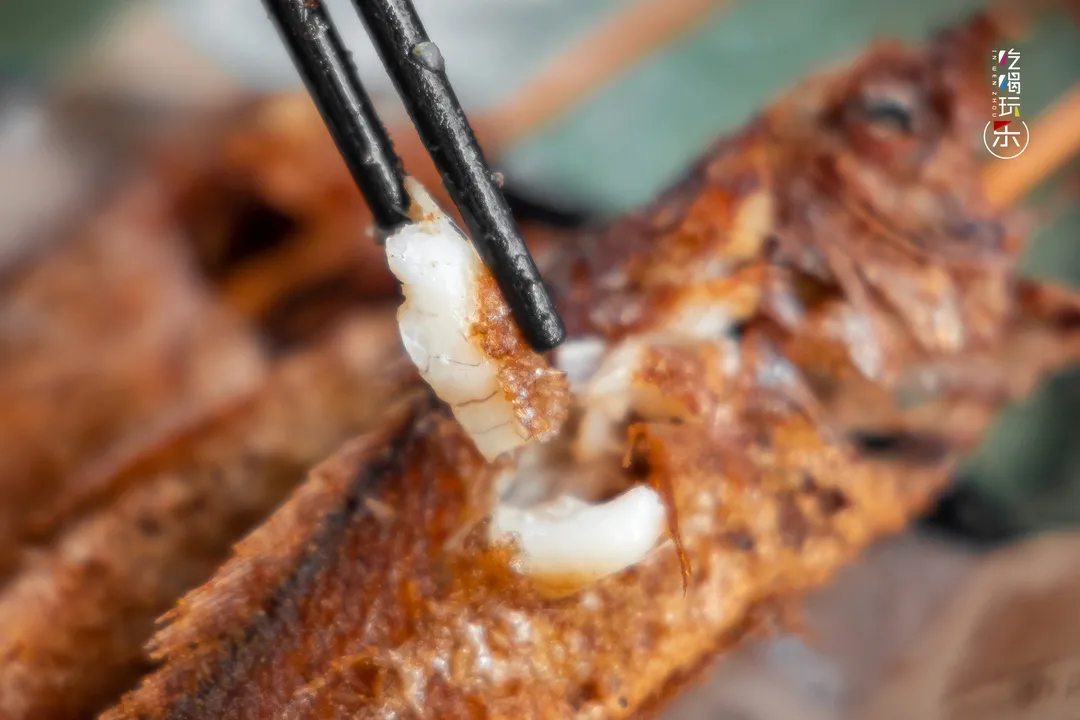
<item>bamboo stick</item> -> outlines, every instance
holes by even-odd
[[[1030,125],[1030,144],[1021,156],[1008,160],[992,159],[985,168],[983,178],[985,191],[990,201],[999,206],[1005,206],[1015,202],[1063,165],[1080,151],[1080,83],[1077,83]]]
[[[634,4],[603,23],[549,63],[538,76],[528,82],[481,120],[490,131],[489,153],[496,154],[554,121],[612,79],[647,56],[698,26],[705,17],[727,4],[725,0],[637,0]]]

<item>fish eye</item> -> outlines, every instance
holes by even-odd
[[[862,122],[868,122],[874,128],[884,131],[912,135],[917,129],[918,102],[916,98],[896,87],[888,88],[872,88],[861,94],[855,101],[852,108],[854,118]]]
[[[894,129],[906,134],[912,133],[914,129],[914,119],[910,108],[893,98],[872,98],[864,101],[862,110],[865,117],[875,124]]]

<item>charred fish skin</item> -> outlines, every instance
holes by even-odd
[[[882,141],[875,130],[858,140],[830,121],[833,111],[888,76],[917,94],[933,86],[937,121],[911,127],[945,127],[984,86],[983,78],[940,62],[967,54],[936,44],[925,50],[875,49],[849,70],[810,84],[808,93],[783,100],[694,170],[685,188],[669,191],[650,212],[630,218],[553,259],[553,283],[572,333],[593,343],[576,357],[575,390],[609,377],[625,401],[602,417],[603,452],[576,443],[575,407],[559,437],[490,464],[447,407],[418,404],[392,415],[385,430],[349,446],[319,468],[289,504],[239,546],[236,558],[179,605],[153,646],[163,664],[103,720],[220,716],[234,718],[626,718],[647,716],[769,613],[824,582],[874,538],[903,527],[946,482],[960,454],[955,427],[977,430],[1017,387],[1014,378],[1080,358],[1079,328],[1024,300],[992,255],[963,267],[904,239],[882,238],[877,223],[899,210],[939,231],[954,227],[942,210],[959,197],[963,212],[982,213],[962,131],[938,132],[929,152],[908,143],[906,120]],[[503,544],[482,519],[500,510],[500,473],[558,488],[559,468],[570,468],[578,485],[599,465],[594,502],[613,502],[642,487],[660,493],[693,574],[684,596],[676,548],[661,542],[630,566],[552,599],[521,557],[521,544]],[[914,417],[891,405],[893,376],[858,354],[848,316],[874,320],[869,338],[896,367],[965,359],[1008,359],[976,394],[964,389],[940,399],[948,413]],[[848,419],[863,431],[913,427],[934,442],[868,442],[856,453],[837,446],[800,399],[784,395],[794,387],[806,391],[824,419]],[[945,175],[951,156],[963,159],[946,199],[919,196],[920,182]],[[879,269],[894,261],[898,271],[890,293],[862,292],[891,281],[844,264],[844,251]],[[871,197],[872,217],[837,199],[837,186]],[[949,308],[961,288],[975,289],[983,304],[962,297],[945,326],[924,323]],[[984,58],[991,38],[973,31],[965,52]],[[616,368],[603,363],[634,342]],[[898,192],[866,192],[884,179]],[[663,358],[664,368],[651,367],[641,357]],[[1080,304],[1071,296],[1060,302],[1074,313]],[[903,298],[912,305],[902,314],[891,307]],[[875,108],[873,123],[896,114]],[[751,354],[752,340],[773,351]]]

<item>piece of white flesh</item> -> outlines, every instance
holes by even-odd
[[[666,530],[665,510],[660,496],[648,486],[637,486],[606,502],[593,504],[565,495],[547,504],[529,509],[500,504],[491,518],[491,539],[498,541],[512,535],[517,539],[522,555],[522,571],[528,575],[543,578],[561,578],[588,581],[600,579],[642,562]]]
[[[621,446],[622,437],[618,428],[631,409],[633,380],[643,363],[645,347],[638,340],[630,340],[617,347],[605,358],[591,378],[582,395],[581,403],[586,409],[579,426],[574,442],[574,456],[580,462],[588,462],[617,451]]]
[[[597,337],[585,337],[583,338],[569,339],[554,351],[555,365],[566,374],[572,391],[576,394],[584,391],[593,376],[599,368],[608,346],[604,339]]]
[[[456,418],[488,461],[527,442],[531,437],[517,418],[513,405],[500,385],[498,363],[488,356],[471,331],[479,319],[478,283],[486,269],[466,237],[414,182],[410,191],[426,213],[421,221],[407,225],[386,240],[385,248],[390,269],[401,283],[405,299],[397,314],[400,333],[405,350],[425,380],[440,398],[450,406]]]

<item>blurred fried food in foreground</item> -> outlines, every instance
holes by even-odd
[[[192,266],[161,185],[152,178],[139,178],[127,192],[63,244],[6,271],[0,291],[0,438],[0,580],[10,571],[22,541],[42,528],[33,527],[40,514],[83,488],[95,461],[121,456],[258,385],[265,361],[252,333],[234,314],[214,301]]]
[[[16,718],[82,717],[113,699],[149,668],[142,649],[156,621],[185,591],[210,577],[237,538],[277,506],[304,476],[306,469],[350,436],[372,425],[381,415],[395,388],[396,333],[389,312],[375,311],[352,318],[320,345],[278,364],[263,387],[244,400],[114,470],[105,492],[13,581],[0,594],[0,716]]]

